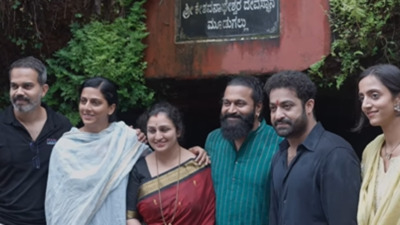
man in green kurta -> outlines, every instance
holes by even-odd
[[[211,132],[208,136],[206,141],[205,148],[211,159],[211,165],[213,182],[216,195],[216,225],[268,225],[269,221],[270,171],[271,161],[274,154],[279,148],[279,143],[283,140],[276,133],[272,127],[266,124],[265,120],[260,117],[263,106],[263,95],[262,84],[257,78],[249,76],[237,77],[231,80],[226,87],[222,101],[221,116],[220,115],[221,127]]]

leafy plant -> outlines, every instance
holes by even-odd
[[[8,90],[5,89],[7,88],[0,88],[0,105],[2,105],[5,107],[0,107],[0,112],[4,110],[6,107],[6,106],[10,105],[10,96]]]
[[[334,86],[339,89],[347,78],[358,74],[365,68],[377,63],[395,63],[399,61],[398,56],[398,47],[394,41],[398,36],[398,30],[395,26],[394,22],[399,13],[400,0],[330,0],[330,9],[329,18],[334,36],[330,56],[313,65],[308,72],[313,75],[315,79],[319,80],[321,85]],[[332,68],[340,68],[336,70],[325,71],[329,64],[333,64]],[[331,73],[329,77],[325,74]]]
[[[117,83],[120,102],[119,110],[124,111],[139,106],[146,106],[152,102],[153,96],[153,92],[146,87],[144,83],[144,71],[146,64],[143,60],[143,52],[146,46],[141,41],[148,35],[144,21],[145,17],[145,11],[143,8],[144,1],[133,3],[126,17],[120,17],[111,22],[94,21],[87,24],[82,27],[77,24],[71,24],[71,30],[73,37],[66,47],[56,52],[53,58],[47,60],[50,75],[55,77],[48,77],[54,81],[45,100],[50,106],[67,116],[73,124],[79,123],[79,116],[77,108],[78,104],[78,89],[85,79],[97,76],[102,76],[110,79]]]

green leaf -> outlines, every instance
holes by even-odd
[[[49,77],[55,80],[49,91],[52,97],[58,96],[54,99],[45,98],[52,107],[66,115],[74,125],[80,121],[78,110],[78,90],[83,81],[89,78],[97,76],[102,76],[110,79],[116,83],[119,87],[119,99],[123,104],[119,105],[119,111],[125,111],[138,107],[147,106],[152,103],[154,92],[146,87],[144,83],[144,71],[147,65],[143,61],[145,46],[142,42],[144,38],[148,35],[144,20],[143,1],[132,3],[131,9],[126,17],[117,18],[114,22],[93,21],[83,26],[72,24],[71,29],[73,36],[66,47],[56,52],[53,57],[47,60],[49,73]]]

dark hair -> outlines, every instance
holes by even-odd
[[[249,88],[252,89],[252,99],[255,105],[259,103],[263,103],[264,97],[263,91],[262,89],[262,85],[261,81],[257,78],[252,76],[239,76],[234,78],[228,82],[227,87],[230,86],[244,86]]]
[[[317,91],[315,84],[311,80],[308,75],[300,71],[296,71],[286,70],[287,71],[282,71],[275,74],[270,77],[267,81],[264,87],[265,93],[269,96],[271,91],[275,89],[282,88],[286,88],[291,90],[295,92],[297,96],[301,101],[304,105],[309,99],[315,99]]]
[[[118,104],[118,91],[117,93],[118,88],[116,84],[110,80],[106,78],[102,77],[94,77],[85,81],[81,86],[79,90],[79,96],[81,95],[84,88],[89,88],[87,87],[99,89],[103,96],[106,100],[109,106],[110,105],[115,104],[116,108],[113,113],[109,117],[109,123],[117,121],[116,113]]]
[[[394,65],[388,64],[379,64],[370,67],[363,71],[360,75],[357,83],[360,83],[361,80],[370,75],[375,77],[391,92],[393,99],[400,94],[400,69]],[[360,131],[368,125],[366,116],[361,110],[361,103],[359,103],[357,108],[360,114],[360,117],[356,125],[352,130],[355,132]]]
[[[22,58],[12,63],[9,69],[9,79],[11,76],[11,71],[16,68],[27,68],[35,70],[38,74],[38,82],[40,85],[44,85],[47,81],[47,70],[45,66],[40,60],[35,58],[35,57],[30,56],[28,57]]]
[[[183,138],[184,132],[184,127],[182,118],[181,114],[178,109],[174,106],[167,102],[161,102],[155,104],[149,109],[144,112],[138,119],[137,123],[140,129],[147,133],[147,124],[150,117],[158,115],[159,113],[163,113],[171,120],[177,131],[180,135],[178,139],[180,142]]]

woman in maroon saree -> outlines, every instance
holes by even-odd
[[[148,140],[154,152],[138,161],[135,165],[131,172],[127,192],[127,225],[140,225],[142,221],[149,225],[215,225],[215,195],[211,177],[210,166],[200,165],[195,162],[194,155],[180,146],[177,139],[182,136],[183,127],[182,121],[176,108],[166,103],[162,103],[154,106],[146,115],[146,131]]]

